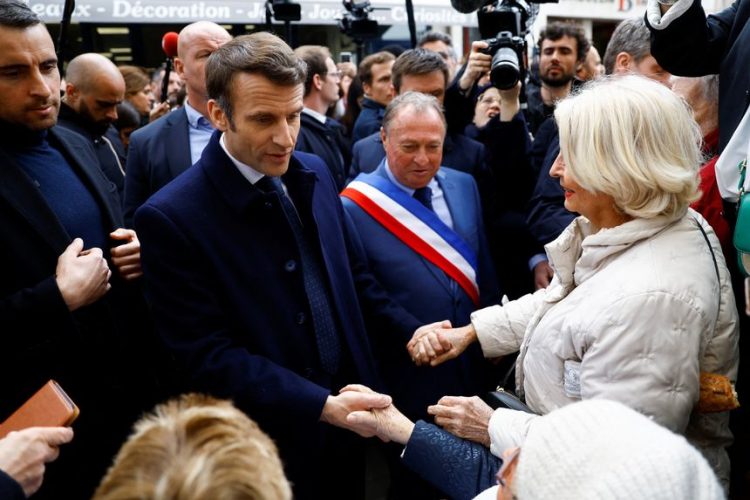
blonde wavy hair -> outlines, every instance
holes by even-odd
[[[221,401],[205,396],[190,394],[157,406],[152,414],[147,415],[135,424],[133,433],[120,450],[113,464],[95,493],[93,500],[278,500],[292,499],[290,486],[284,475],[277,448],[268,436],[250,419],[228,401]]]
[[[699,198],[698,170],[703,160],[701,150],[701,132],[687,103],[666,87],[641,76],[629,75],[602,78],[585,85],[581,91],[558,103],[554,114],[559,128],[561,152],[571,175],[583,188],[593,193],[603,193],[612,197],[616,208],[633,217],[650,218],[661,216],[677,218],[685,214],[690,203]]]

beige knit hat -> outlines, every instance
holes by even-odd
[[[659,500],[711,500],[724,498],[724,493],[710,466],[700,453],[681,436],[675,434],[621,403],[593,399],[565,406],[531,422],[527,437],[522,446],[512,488],[519,500],[541,499],[570,500],[640,499]]]

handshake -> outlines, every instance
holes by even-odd
[[[436,366],[444,362],[457,357],[472,343],[478,339],[474,327],[470,324],[464,327],[453,328],[449,320],[444,321],[425,325],[417,329],[407,345],[407,349],[412,359],[417,366],[427,365]]]

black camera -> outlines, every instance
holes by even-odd
[[[525,80],[526,70],[526,55],[527,51],[526,36],[528,32],[529,20],[539,10],[537,5],[535,9],[523,0],[503,0],[499,2],[492,2],[480,8],[478,12],[478,21],[480,34],[489,47],[482,52],[493,56],[491,66],[490,78],[493,85],[500,89],[506,90],[514,87],[518,82]]]
[[[353,0],[341,0],[346,10],[338,23],[340,31],[351,38],[357,40],[361,40],[370,38],[374,38],[378,36],[378,22],[369,18],[369,13],[372,12],[373,8],[368,0],[357,2]]]

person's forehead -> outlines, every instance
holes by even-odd
[[[440,40],[435,40],[428,42],[424,43],[421,47],[427,50],[438,52],[443,52],[450,53],[450,47],[444,42]]]
[[[441,71],[437,70],[432,72],[424,74],[403,74],[401,81],[401,91],[403,92],[415,88],[428,88],[432,89],[437,88],[444,88],[446,83],[444,73]]]
[[[371,68],[371,72],[375,78],[386,75],[390,74],[394,61],[385,61],[387,62],[373,64]]]
[[[47,60],[51,58],[56,58],[53,41],[46,28],[43,24],[39,24],[26,28],[16,28],[0,26],[0,65],[4,66],[16,64],[29,64],[36,62]]]
[[[567,47],[576,50],[577,46],[577,42],[576,38],[567,35],[563,35],[563,36],[556,40],[546,39],[542,41],[541,49],[543,50],[547,48],[556,47]]]
[[[437,126],[443,127],[443,122],[436,110],[430,109],[419,111],[412,105],[407,105],[397,111],[393,119],[391,128],[398,132],[398,135],[404,136],[411,132],[421,131],[427,129]]]

